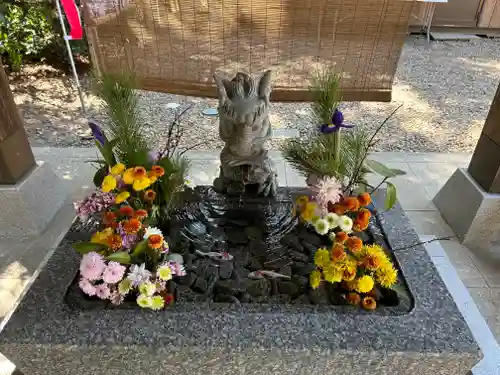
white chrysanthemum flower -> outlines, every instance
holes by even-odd
[[[334,244],[336,241],[336,233],[332,231],[331,233],[330,231],[328,238],[329,236],[330,242],[331,240]]]
[[[314,226],[315,229],[318,234],[322,235],[326,235],[328,232],[330,228],[328,221],[327,221],[323,219],[319,219],[315,221]]]
[[[159,229],[155,227],[147,227],[143,238],[146,239],[147,239],[152,235],[160,235],[163,237],[162,231]]]
[[[339,215],[338,215],[334,213],[328,213],[325,217],[325,218],[329,225],[330,229],[333,229],[339,226]]]
[[[193,181],[189,176],[186,176],[185,181],[184,179],[184,184],[187,188],[194,189],[196,186]]]
[[[338,220],[338,224],[341,230],[347,233],[351,232],[352,230],[353,222],[351,218],[347,216],[343,215],[341,216],[340,216]]]

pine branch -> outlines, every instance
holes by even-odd
[[[135,79],[127,75],[117,75],[103,74],[96,83],[97,93],[105,103],[108,119],[107,127],[111,138],[116,141],[115,149],[119,160],[126,164],[131,166],[141,164],[143,159],[137,155],[143,155],[147,149],[147,144],[145,136],[145,127],[139,116],[139,99],[135,89]]]

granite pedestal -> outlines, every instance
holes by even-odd
[[[55,174],[47,163],[41,162],[33,167],[20,181],[15,184],[9,185],[0,185],[0,239],[15,238],[23,237],[40,234],[46,227],[61,207],[67,196],[66,190],[62,182]]]
[[[490,193],[485,192],[484,190],[465,169],[457,169],[437,194],[433,201],[444,219],[459,238],[466,246],[476,251],[493,258],[500,259],[500,194]]]
[[[394,209],[381,215],[381,222],[415,300],[414,310],[404,314],[390,315],[360,311],[347,313],[334,306],[328,311],[311,306],[275,305],[234,305],[220,304],[178,305],[163,312],[142,311],[137,309],[84,311],[72,310],[64,302],[64,295],[78,268],[79,257],[70,246],[79,233],[68,233],[31,287],[0,336],[0,351],[18,366],[25,375],[49,374],[66,375],[206,374],[221,375],[247,374],[258,375],[298,374],[311,375],[339,374],[350,375],[384,375],[408,373],[415,375],[465,375],[481,359],[481,353],[467,325],[423,246],[412,246],[420,241],[398,204]]]

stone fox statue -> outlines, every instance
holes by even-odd
[[[220,155],[221,164],[219,177],[214,180],[214,189],[220,193],[225,193],[229,195],[241,195],[245,193],[260,196],[275,196],[277,188],[276,174],[264,143],[271,137],[271,127],[268,115],[271,88],[270,87],[271,72],[270,70],[258,77],[253,77],[247,74],[239,72],[231,81],[214,74],[214,79],[217,87],[219,100],[219,132],[221,140],[225,143]]]

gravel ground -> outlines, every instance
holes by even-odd
[[[383,151],[430,152],[471,152],[475,146],[500,78],[500,39],[477,39],[469,41],[445,42],[433,42],[429,45],[421,37],[409,37],[401,57],[393,89],[393,101],[389,103],[351,102],[342,104],[346,122],[373,129],[396,107],[403,103],[401,108],[380,134],[377,150]],[[33,146],[73,147],[92,146],[85,121],[80,113],[79,101],[70,76],[61,76],[48,66],[26,67],[21,76],[12,79],[11,86],[26,123],[26,128]],[[186,128],[183,144],[188,147],[201,143],[196,149],[203,150],[215,150],[221,147],[217,133],[217,118],[202,115],[202,109],[216,106],[216,101],[203,99],[140,91],[144,118],[147,124],[149,138],[160,141],[175,112],[188,106],[193,105],[183,123]],[[311,127],[310,106],[306,103],[272,103],[270,117],[277,136],[271,143],[271,148],[277,148],[285,135],[303,133]],[[92,116],[99,118],[100,101],[89,93],[85,98]],[[166,104],[174,102],[181,104],[177,110],[169,109]]]

